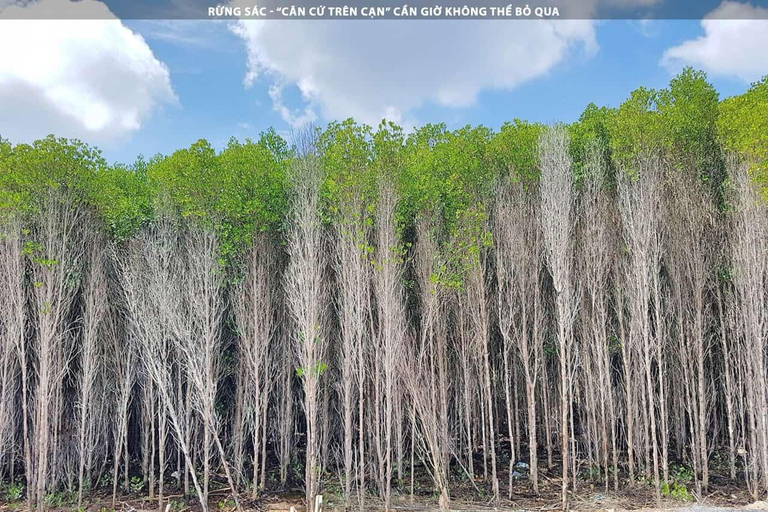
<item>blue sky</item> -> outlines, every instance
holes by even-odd
[[[170,153],[203,137],[219,148],[231,137],[254,137],[271,126],[283,133],[307,121],[320,125],[350,116],[374,124],[384,115],[408,127],[443,121],[451,128],[481,124],[495,128],[516,117],[538,122],[574,121],[589,102],[617,107],[636,86],[662,88],[684,64],[704,69],[722,97],[742,93],[752,81],[767,73],[768,20],[665,20],[649,22],[630,20],[554,22],[555,27],[538,21],[265,21],[254,24],[206,21],[116,21],[57,22],[57,30],[26,26],[14,31],[0,31],[0,42],[24,47],[26,38],[42,38],[61,55],[31,54],[22,59],[0,56],[0,135],[14,142],[26,142],[47,133],[76,137],[99,146],[109,161],[131,162],[140,154]],[[727,2],[717,9],[755,9],[746,4]],[[84,24],[70,29],[59,27],[68,23]],[[96,23],[113,23],[97,30]],[[23,23],[5,20],[1,24]]]

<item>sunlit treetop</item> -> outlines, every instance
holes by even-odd
[[[87,201],[91,194],[90,186],[96,173],[107,165],[98,150],[79,141],[49,136],[30,145],[20,144],[10,149],[8,143],[3,143],[2,158],[0,158],[0,189],[4,193],[0,197],[0,208],[9,209],[25,210],[37,208],[45,198],[47,189],[62,187],[75,192],[74,197],[81,201]]]
[[[488,146],[487,157],[491,166],[498,175],[514,181],[538,180],[539,173],[538,152],[538,140],[544,125],[515,119],[512,123],[508,122],[503,125],[498,133],[494,135]]]
[[[12,144],[0,139],[0,212],[34,212],[51,188],[66,188],[74,198],[99,213],[112,237],[121,243],[150,222],[161,208],[171,208],[179,217],[209,224],[220,235],[224,256],[234,255],[250,244],[255,233],[267,231],[280,238],[287,217],[290,162],[302,156],[302,148],[294,148],[271,129],[254,140],[232,140],[220,151],[204,139],[166,156],[138,160],[130,165],[107,165],[98,150],[79,141],[50,137],[28,144]],[[419,217],[430,219],[445,250],[473,254],[487,243],[483,227],[495,188],[503,181],[535,182],[540,175],[538,141],[545,125],[515,119],[495,131],[479,125],[449,130],[445,124],[429,124],[408,133],[393,123],[383,122],[375,129],[348,119],[314,131],[311,148],[323,170],[321,212],[326,223],[348,217],[353,202],[367,226],[373,226],[380,180],[389,180],[397,192],[396,225],[406,244]],[[609,179],[616,172],[634,172],[637,157],[651,153],[662,159],[668,171],[692,173],[716,185],[725,179],[724,153],[736,153],[752,161],[754,178],[764,186],[768,183],[768,77],[752,85],[744,94],[721,101],[704,73],[688,68],[673,78],[665,89],[636,88],[616,109],[589,104],[576,122],[568,126],[573,175],[579,184],[588,150],[596,146],[603,154]]]
[[[374,169],[372,163],[373,156],[372,145],[372,134],[370,126],[357,124],[354,120],[348,119],[341,123],[331,123],[318,137],[318,150],[324,170],[323,194],[328,212],[332,217],[349,206],[353,198],[361,199],[366,206],[373,202],[375,186]]]
[[[748,91],[741,95],[726,99],[720,103],[717,121],[717,130],[719,138],[725,150],[740,154],[751,160],[754,179],[763,187],[764,191],[768,196],[768,75],[761,80],[752,84]]]
[[[597,107],[594,103],[590,103],[583,112],[578,120],[569,127],[570,137],[570,151],[574,168],[574,172],[577,182],[581,179],[584,169],[584,165],[589,152],[593,146],[602,154],[604,162],[610,167],[611,154],[609,124],[616,111],[606,107]],[[611,177],[612,169],[608,168],[608,177]]]

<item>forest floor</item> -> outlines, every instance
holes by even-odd
[[[739,510],[768,510],[768,501],[752,501],[743,483],[735,483],[715,472],[711,477],[709,491],[699,498],[682,486],[672,495],[664,495],[659,508],[652,483],[641,479],[630,486],[621,481],[619,491],[613,491],[612,484],[606,491],[604,481],[597,482],[580,481],[575,492],[570,492],[569,509],[609,512],[638,511],[721,512]],[[539,495],[534,494],[525,474],[513,483],[510,496],[508,483],[509,473],[507,468],[500,468],[499,475],[502,497],[494,507],[490,486],[480,475],[473,481],[456,473],[451,484],[451,511],[561,511],[560,496],[561,482],[556,468],[540,470]],[[76,505],[76,492],[54,493],[46,508],[49,512],[158,512],[157,496],[153,501],[141,490],[119,495],[116,506],[112,507],[110,484],[89,494],[82,508]],[[257,500],[251,500],[249,496],[241,494],[240,500],[243,511],[288,512],[305,512],[303,491],[299,485],[283,487],[271,478]],[[395,512],[439,512],[438,504],[429,475],[417,470],[412,497],[409,478],[399,486],[393,486],[391,510]],[[355,496],[349,504],[344,502],[339,477],[328,474],[323,483],[324,511],[377,512],[384,510],[383,503],[373,494],[367,496],[362,506]],[[200,512],[201,508],[194,498],[185,498],[173,480],[166,483],[163,512]],[[235,512],[235,504],[223,477],[212,480],[209,504],[209,512]],[[19,512],[26,509],[25,502],[20,500],[8,500],[6,496],[0,495],[0,512]]]
[[[718,512],[768,510],[768,501],[753,502],[735,495],[728,496],[708,495],[701,502],[693,503],[671,499],[662,499],[661,508],[656,506],[653,489],[635,489],[631,491],[600,493],[590,491],[578,492],[571,496],[570,510],[605,512],[631,511],[646,512],[676,511],[683,512]],[[451,510],[463,512],[561,511],[559,499],[551,497],[503,499],[494,507],[492,503],[462,498],[454,496],[451,501]],[[116,507],[112,509],[111,496],[90,496],[89,502],[78,508],[76,503],[63,503],[46,510],[53,512],[158,512],[157,503],[145,497],[131,496],[119,496]],[[305,512],[301,491],[297,490],[276,494],[265,494],[257,500],[240,499],[243,511],[286,512]],[[389,510],[396,512],[439,512],[436,499],[426,499],[422,497],[394,496]],[[199,504],[188,503],[179,495],[170,495],[162,512],[197,512],[201,510]],[[346,511],[353,512],[361,510],[358,502],[345,506],[342,499],[326,495],[327,499],[322,509],[326,511]],[[221,499],[213,498],[209,506],[209,512],[235,512],[234,502],[228,494],[220,493]],[[20,512],[27,509],[23,501],[4,502],[0,500],[0,512]],[[362,510],[366,512],[383,511],[383,503],[372,497],[365,501]]]

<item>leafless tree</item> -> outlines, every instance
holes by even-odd
[[[125,320],[118,316],[116,305],[113,305],[105,327],[105,336],[107,340],[109,353],[108,364],[106,369],[111,378],[113,384],[112,389],[114,403],[115,419],[113,426],[113,437],[114,441],[112,455],[113,470],[112,475],[112,506],[116,507],[119,470],[121,458],[123,462],[124,489],[129,487],[128,473],[129,464],[128,441],[128,432],[130,409],[133,388],[136,381],[135,372],[137,344],[133,339],[129,338],[125,328]],[[121,303],[110,294],[116,303]]]
[[[616,256],[617,236],[615,232],[616,218],[609,195],[606,172],[606,165],[601,148],[594,143],[588,149],[580,201],[580,244],[579,273],[583,286],[582,312],[585,318],[584,325],[585,349],[582,356],[588,359],[585,385],[587,392],[596,394],[592,404],[592,415],[599,417],[602,460],[600,461],[605,473],[605,486],[607,491],[609,481],[609,453],[612,454],[614,489],[618,490],[618,464],[616,430],[616,419],[611,371],[611,361],[609,333],[610,325],[610,299],[609,282]]]
[[[319,198],[322,170],[317,155],[310,149],[292,163],[291,174],[292,195],[291,216],[287,229],[287,249],[289,260],[285,275],[285,289],[287,306],[294,320],[293,344],[300,378],[304,393],[303,401],[306,424],[306,439],[305,482],[307,507],[311,505],[319,491],[319,477],[321,469],[321,440],[320,433],[322,380],[327,367],[326,352],[328,344],[325,328],[327,314],[326,247],[326,233],[321,223]]]
[[[573,177],[568,149],[569,139],[565,126],[557,125],[544,129],[539,144],[539,154],[541,170],[540,195],[540,219],[542,227],[544,254],[552,278],[555,296],[560,373],[561,439],[561,453],[563,462],[562,507],[567,509],[568,466],[569,462],[569,436],[568,429],[570,412],[573,341],[573,327],[577,310],[577,289],[573,274],[573,257],[572,238],[575,222]]]
[[[371,339],[369,328],[371,281],[371,266],[368,260],[369,230],[366,224],[366,212],[362,199],[359,194],[353,192],[347,204],[341,206],[339,217],[336,222],[336,244],[335,267],[339,291],[338,308],[340,344],[338,352],[339,376],[339,390],[342,412],[344,478],[344,487],[345,499],[349,500],[352,484],[355,479],[352,474],[354,459],[353,442],[355,435],[355,419],[358,403],[364,400],[362,392],[363,383],[358,382],[362,374],[360,366],[365,364],[365,346]],[[364,428],[361,423],[358,428]]]
[[[292,327],[284,302],[278,298],[278,305],[279,317],[284,319],[283,325],[277,326],[277,342],[276,346],[277,354],[274,360],[284,362],[278,366],[278,372],[274,405],[277,411],[275,426],[277,436],[276,453],[279,463],[281,484],[285,484],[288,476],[288,468],[293,451],[294,433],[294,395],[293,391],[294,369],[292,364],[285,364],[285,361],[292,361],[294,357],[290,327]]]
[[[243,485],[245,468],[244,467],[246,432],[250,424],[250,415],[246,409],[246,398],[249,393],[247,376],[248,372],[247,363],[243,355],[243,347],[239,345],[235,367],[236,378],[235,385],[235,400],[234,411],[232,419],[231,445],[232,455],[232,469],[235,476],[235,481],[238,486]],[[232,299],[233,305],[233,310],[236,306],[234,304],[239,298],[233,295]],[[238,335],[241,335],[238,327]]]
[[[400,413],[402,380],[399,376],[400,360],[404,355],[407,324],[404,304],[405,294],[403,286],[402,253],[401,244],[396,232],[395,217],[397,202],[397,195],[394,184],[388,177],[381,177],[378,186],[378,200],[375,212],[376,242],[374,259],[373,281],[377,308],[376,353],[381,371],[382,388],[381,417],[384,430],[382,450],[384,454],[382,477],[385,510],[389,510],[391,498],[393,435],[397,436],[398,453],[401,453],[401,440],[399,432],[402,427]]]
[[[735,367],[738,363],[737,329],[733,329],[732,319],[736,307],[732,285],[732,281],[726,269],[731,268],[731,235],[725,215],[721,214],[716,217],[716,244],[720,247],[716,251],[717,262],[715,269],[718,273],[714,284],[718,323],[718,331],[723,369],[723,391],[726,410],[728,438],[729,468],[731,481],[736,479],[737,442],[738,431],[737,402],[739,383],[737,377],[738,371]]]
[[[190,470],[194,486],[204,511],[208,511],[208,502],[202,498],[204,494],[196,475],[190,453],[190,446],[182,416],[183,406],[177,403],[172,372],[174,364],[170,325],[177,313],[175,309],[179,307],[178,300],[184,294],[178,289],[174,276],[182,274],[178,268],[183,262],[181,258],[176,224],[171,215],[163,211],[153,225],[143,230],[131,240],[119,263],[121,284],[125,295],[126,306],[130,316],[130,333],[139,343],[141,356],[148,379],[144,387],[144,401],[150,405],[156,403],[152,396],[157,396],[161,409],[157,416],[170,417],[176,440]],[[154,413],[148,416],[154,419]]]
[[[36,378],[34,393],[34,414],[32,420],[32,457],[34,468],[27,468],[28,490],[32,497],[31,502],[41,512],[44,507],[43,499],[48,489],[58,482],[49,480],[56,465],[49,466],[52,452],[56,453],[55,435],[61,401],[61,382],[68,370],[72,355],[72,340],[68,318],[78,290],[75,278],[81,270],[83,244],[81,230],[83,211],[76,203],[72,194],[64,190],[55,189],[50,191],[34,215],[31,226],[29,243],[24,246],[30,260],[32,286],[31,291],[31,318],[35,328],[34,347],[35,358],[34,371]]]
[[[619,203],[625,243],[629,253],[629,263],[626,267],[627,301],[630,316],[629,333],[629,348],[639,355],[643,364],[646,392],[640,395],[648,400],[644,410],[644,416],[649,419],[645,432],[650,428],[650,444],[653,454],[653,467],[657,501],[660,501],[660,491],[658,445],[656,434],[655,388],[652,379],[652,368],[655,343],[660,342],[652,335],[650,313],[654,275],[660,272],[661,257],[660,226],[661,202],[661,172],[659,160],[651,155],[645,155],[638,158],[634,176],[628,171],[621,171],[619,178]],[[644,435],[643,439],[647,440],[648,436]]]
[[[420,340],[414,353],[405,361],[403,373],[407,379],[407,387],[412,403],[411,420],[414,427],[418,422],[420,436],[411,441],[419,444],[421,448],[419,452],[424,459],[439,493],[441,510],[448,510],[450,498],[448,486],[450,447],[450,437],[448,431],[448,400],[445,303],[445,291],[437,279],[439,253],[432,220],[425,218],[418,221],[415,259],[420,295]]]
[[[490,295],[487,282],[488,274],[488,250],[486,246],[487,222],[487,215],[483,207],[477,207],[469,210],[461,220],[461,236],[467,237],[468,245],[473,248],[464,259],[465,274],[463,288],[466,298],[462,305],[469,318],[470,345],[474,350],[480,372],[482,405],[484,409],[490,447],[491,471],[491,482],[495,501],[499,500],[499,486],[496,461],[496,427],[494,419],[494,392],[491,376],[490,349],[491,333],[491,308],[489,304]],[[466,360],[463,364],[470,364]]]
[[[454,348],[458,360],[457,364],[456,393],[461,395],[457,402],[460,406],[459,415],[462,422],[462,435],[460,436],[465,444],[465,448],[467,459],[467,472],[470,478],[474,479],[475,430],[476,423],[474,419],[477,407],[477,356],[480,351],[476,346],[479,337],[475,335],[469,312],[470,308],[466,306],[469,300],[465,288],[456,291],[456,305],[455,303],[457,331],[455,335]]]
[[[5,446],[12,447],[15,427],[14,409],[13,404],[16,378],[14,374],[17,366],[21,379],[21,443],[24,455],[24,466],[29,475],[32,470],[32,465],[29,442],[29,382],[27,372],[28,362],[27,341],[25,335],[26,315],[24,289],[24,247],[21,224],[18,218],[9,218],[0,223],[0,344],[0,353],[2,368],[0,398],[0,442]],[[13,452],[11,448],[7,454],[10,458],[10,467],[13,468]],[[31,493],[28,493],[28,505],[32,508]]]
[[[691,386],[689,419],[693,433],[691,448],[699,467],[697,485],[706,491],[709,479],[708,460],[709,456],[708,437],[709,395],[710,369],[707,360],[710,350],[711,339],[706,319],[712,314],[708,295],[712,287],[712,272],[714,263],[714,204],[699,176],[675,171],[670,173],[670,200],[672,212],[667,220],[675,236],[670,238],[670,244],[675,246],[675,256],[670,266],[680,266],[674,272],[685,292],[684,308],[677,313],[684,315],[686,327],[684,338],[680,340],[679,354],[685,375],[691,377],[685,381]]]
[[[765,358],[757,355],[765,355],[768,342],[768,302],[766,298],[766,278],[768,274],[768,259],[766,253],[768,234],[768,221],[763,200],[750,178],[748,164],[730,160],[727,165],[733,184],[733,235],[732,250],[733,280],[737,311],[741,313],[736,325],[741,346],[746,399],[746,408],[749,436],[745,457],[749,462],[745,472],[753,482],[753,495],[757,494],[760,479],[764,490],[768,488],[768,385],[766,379]]]
[[[268,389],[269,383],[273,378],[271,362],[272,358],[274,333],[272,299],[276,276],[275,252],[266,235],[259,234],[246,254],[243,281],[234,289],[232,305],[239,336],[240,355],[245,369],[245,380],[242,384],[248,391],[245,400],[246,415],[250,420],[250,429],[253,439],[253,458],[252,495],[255,499],[258,492],[259,460],[261,446],[268,441],[262,435],[262,411],[267,408],[269,401]]]
[[[212,445],[216,448],[236,504],[239,508],[237,492],[219,431],[220,421],[216,408],[216,398],[221,369],[220,360],[223,349],[221,327],[224,310],[224,272],[220,264],[220,247],[217,235],[210,226],[200,223],[192,223],[184,232],[184,250],[182,254],[185,265],[177,270],[182,272],[175,276],[184,300],[185,308],[174,308],[169,316],[177,351],[181,357],[193,406],[203,422],[203,493],[200,498],[207,502],[209,486],[211,454],[210,449]]]
[[[83,491],[86,478],[86,468],[90,473],[95,446],[96,422],[99,417],[95,412],[94,401],[98,375],[103,375],[104,347],[100,345],[103,338],[105,318],[108,311],[107,256],[107,249],[103,234],[96,232],[87,237],[86,274],[83,289],[83,303],[80,349],[80,364],[78,410],[78,451],[79,455],[78,478],[78,506],[82,505]],[[99,229],[95,219],[90,219],[86,226],[91,229]]]
[[[494,223],[494,238],[496,246],[496,269],[498,288],[498,322],[504,345],[504,357],[505,391],[507,398],[507,422],[511,436],[513,422],[512,417],[511,396],[513,353],[517,353],[521,363],[526,387],[526,400],[528,416],[528,439],[530,475],[534,493],[539,493],[538,483],[536,389],[541,366],[543,337],[536,332],[542,331],[541,296],[542,291],[540,273],[542,261],[541,229],[539,224],[534,184],[518,182],[502,186],[497,195]],[[510,460],[511,466],[515,462],[513,456]],[[510,476],[514,470],[510,466]],[[514,452],[514,443],[510,443]]]

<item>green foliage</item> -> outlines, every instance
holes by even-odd
[[[516,118],[512,123],[506,122],[498,133],[494,135],[487,148],[487,159],[495,174],[514,180],[537,180],[539,175],[538,161],[539,157],[538,143],[541,132],[544,126],[537,123],[529,123]]]
[[[341,123],[332,122],[318,138],[318,148],[325,174],[322,192],[325,200],[325,206],[331,216],[335,216],[348,206],[352,198],[361,198],[366,205],[371,203],[375,188],[375,182],[372,163],[372,150],[371,129],[366,125],[359,125],[350,118]]]
[[[227,499],[222,499],[217,502],[217,508],[222,509],[220,510],[227,509],[231,509],[235,507],[235,503],[233,500]]]
[[[718,173],[721,162],[719,146],[716,136],[716,123],[718,115],[719,95],[712,85],[708,83],[704,72],[687,68],[671,80],[668,88],[658,92],[657,105],[662,124],[664,147],[669,158],[681,169],[704,173],[710,175]]]
[[[398,181],[397,177],[402,168],[404,155],[405,137],[402,128],[390,122],[383,121],[379,126],[377,131],[373,134],[372,139],[371,147],[373,154],[373,165],[378,176],[385,176],[391,178],[396,182]]]
[[[225,266],[235,261],[257,232],[268,232],[280,239],[288,207],[288,170],[295,153],[272,128],[254,140],[231,140],[220,152],[204,139],[165,157],[139,158],[131,165],[107,165],[98,150],[79,141],[50,137],[28,144],[13,145],[0,138],[0,216],[29,214],[41,206],[52,189],[67,188],[73,198],[98,214],[115,242],[122,243],[151,221],[160,208],[169,208],[182,217],[213,228],[221,240],[221,261]],[[322,208],[324,221],[338,223],[340,219],[362,220],[364,227],[373,227],[379,180],[389,179],[397,190],[396,227],[403,244],[395,249],[405,256],[417,218],[431,218],[441,255],[435,280],[448,287],[460,289],[467,271],[492,242],[484,227],[494,188],[500,179],[535,182],[539,175],[539,138],[544,125],[515,119],[496,132],[482,126],[448,130],[445,124],[428,124],[407,135],[402,128],[385,121],[375,129],[350,119],[332,123],[316,137],[317,156],[323,167]],[[637,156],[651,151],[664,159],[669,168],[698,173],[705,179],[723,180],[722,150],[739,153],[753,162],[753,176],[768,190],[768,77],[754,84],[745,94],[721,101],[703,72],[686,68],[661,90],[638,88],[616,109],[589,104],[569,130],[573,171],[578,184],[588,150],[596,144],[605,157],[610,178],[616,168],[633,173]],[[43,257],[30,240],[24,251],[32,258]],[[369,241],[362,241],[361,253],[371,254]],[[348,209],[356,197],[362,200],[353,213]],[[39,259],[37,263],[50,266],[56,263]]]
[[[450,133],[443,124],[434,125],[430,124],[420,129],[408,137],[404,151],[403,171],[400,177],[400,187],[403,199],[400,209],[401,222],[410,223],[420,214],[428,212],[442,220],[447,231],[451,231],[465,209],[472,207],[479,197],[486,196],[495,180],[485,157],[486,149],[493,132],[482,126],[473,128],[468,126]]]
[[[405,144],[406,140],[402,128],[390,122],[383,121],[373,135],[372,142],[372,149],[373,159],[372,163],[375,180],[388,180],[393,184],[400,199],[395,220],[397,233],[402,237],[403,231],[408,227],[410,219],[401,214],[409,209],[405,205],[402,197],[403,177],[406,155]],[[405,246],[393,248],[397,252],[405,253]],[[375,205],[370,204],[368,209],[373,210]]]
[[[231,239],[236,240],[250,239],[251,234],[256,231],[276,231],[281,227],[287,206],[287,179],[286,172],[290,154],[287,143],[271,129],[261,135],[257,142],[247,141],[243,144],[232,139],[219,157],[226,192],[221,208],[226,215],[224,220],[237,221],[237,232],[233,233]]]
[[[146,170],[155,203],[173,207],[182,217],[191,218],[206,225],[212,226],[220,237],[222,256],[227,260],[248,244],[255,231],[278,230],[287,208],[286,190],[287,182],[285,171],[288,154],[287,148],[273,132],[266,132],[257,143],[247,140],[243,144],[232,138],[226,149],[218,155],[207,141],[200,140],[187,149],[177,151],[168,157],[155,159]]]
[[[446,244],[445,256],[439,265],[435,278],[438,283],[448,289],[459,290],[463,289],[466,275],[472,270],[481,268],[483,254],[492,244],[492,236],[487,226],[487,215],[484,204],[479,201],[473,205],[469,205],[458,213],[459,217]]]
[[[768,194],[768,74],[760,81],[754,83],[744,94],[726,99],[719,104],[719,115],[716,122],[718,136],[723,145],[724,149],[740,154],[752,162],[752,172],[755,179],[763,189],[764,193]]]
[[[670,464],[670,475],[671,479],[679,483],[686,484],[692,482],[694,477],[692,469],[682,464],[674,464]]]
[[[128,239],[152,218],[153,214],[152,196],[147,177],[147,164],[141,156],[132,166],[117,165],[101,169],[94,177],[93,192],[93,202],[100,213],[107,228],[117,242],[122,242]]]
[[[43,501],[45,508],[50,509],[60,508],[63,506],[75,504],[77,501],[77,493],[69,490],[62,490],[60,491],[53,491],[49,492],[44,496]]]
[[[186,508],[187,506],[185,500],[181,499],[170,499],[169,502],[171,509],[177,512],[182,510]]]
[[[693,497],[685,485],[676,482],[672,482],[672,484],[666,483],[662,484],[661,489],[662,495],[678,500],[683,501],[694,501]]]
[[[100,480],[99,481],[99,486],[104,488],[108,488],[111,487],[112,483],[112,476],[111,472],[106,472],[104,473],[103,473]]]
[[[12,482],[7,485],[4,490],[3,496],[6,501],[16,501],[22,499],[23,495],[24,487],[23,483],[18,481],[16,482]]]
[[[418,212],[429,210],[440,210],[440,180],[437,175],[434,148],[447,143],[449,135],[444,124],[434,125],[430,124],[421,128],[407,138],[405,146],[403,167],[400,177],[400,186],[402,197],[398,215],[401,222],[411,224],[415,218]]]
[[[30,144],[9,145],[6,141],[0,144],[0,215],[18,211],[25,213],[37,210],[46,198],[50,189],[65,188],[73,192],[73,196],[80,201],[86,201],[94,195],[94,176],[106,165],[99,151],[77,140],[69,140],[50,136]]]
[[[590,103],[580,117],[578,121],[569,126],[570,138],[570,152],[577,180],[581,178],[590,146],[595,143],[602,153],[606,163],[611,161],[610,149],[611,145],[609,127],[613,115],[615,115],[615,111],[606,107],[598,107],[594,104]]]
[[[621,340],[615,335],[611,335],[608,339],[608,347],[611,354],[616,354],[620,353],[622,346]]]
[[[135,493],[141,492],[144,488],[145,484],[143,478],[139,476],[134,476],[130,478],[130,490]]]
[[[223,198],[224,191],[221,183],[222,173],[220,173],[215,151],[207,141],[200,139],[188,149],[177,150],[170,156],[153,160],[146,171],[154,193],[160,200],[164,200],[166,195],[182,216],[209,217],[216,213]]]
[[[670,482],[662,484],[661,491],[663,495],[681,501],[693,501],[694,499],[688,489],[687,485],[691,483],[694,477],[693,472],[690,468],[682,464],[678,464],[672,463],[669,468],[670,476]]]
[[[316,378],[321,376],[328,368],[326,362],[318,362],[312,370],[311,375]],[[306,369],[300,367],[295,370],[297,377],[301,378],[306,375]]]
[[[645,152],[658,150],[662,143],[662,124],[656,106],[658,91],[641,87],[631,92],[630,96],[608,119],[609,148],[618,166],[629,170],[633,169],[635,159]]]
[[[600,144],[607,142],[612,161],[621,169],[634,174],[636,160],[639,156],[652,154],[661,158],[671,167],[686,172],[695,173],[703,179],[712,181],[714,186],[719,187],[723,177],[723,160],[717,133],[717,126],[719,111],[718,93],[711,84],[706,81],[706,73],[687,68],[671,80],[668,88],[657,90],[641,87],[633,91],[628,99],[614,111],[606,110],[599,112],[588,108],[593,134]],[[579,157],[579,147],[572,148],[577,162]],[[577,142],[583,135],[577,130]],[[602,126],[608,127],[606,131],[602,131]]]

